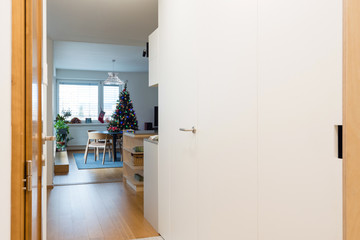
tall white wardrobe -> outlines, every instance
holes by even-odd
[[[335,125],[342,125],[342,0],[334,0],[159,0],[159,27],[149,43],[156,42],[156,48],[150,48],[150,78],[156,75],[159,92],[159,233],[167,240],[342,240],[342,160],[336,157],[336,137]],[[191,130],[194,126],[196,133],[179,129]]]

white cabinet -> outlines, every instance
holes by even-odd
[[[144,216],[157,232],[158,230],[158,143],[144,138],[144,180],[145,178],[144,185]]]
[[[159,85],[159,70],[160,72],[159,65],[159,42],[158,44],[159,38],[159,29],[156,29],[149,37],[149,85],[150,87]]]
[[[159,0],[159,26],[161,30],[159,41],[159,137],[159,231],[166,240],[216,240],[221,239],[276,240],[340,240],[342,236],[342,162],[334,156],[335,138],[334,125],[341,124],[342,80],[342,9],[340,0],[325,1],[265,0],[253,1]],[[181,132],[178,128],[190,128],[197,127],[197,133]]]

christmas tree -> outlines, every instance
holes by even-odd
[[[138,124],[132,102],[130,99],[130,95],[127,89],[127,84],[125,84],[125,87],[120,94],[120,97],[117,103],[114,113],[113,112],[112,118],[109,124],[108,131],[111,132],[118,132],[123,130],[128,129],[138,130]]]

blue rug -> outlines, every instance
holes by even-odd
[[[99,158],[95,163],[94,157],[94,153],[88,153],[87,162],[85,165],[84,160],[84,153],[75,153],[73,154],[75,159],[76,164],[79,170],[84,169],[90,169],[109,168],[119,168],[123,167],[123,163],[120,159],[121,155],[118,151],[117,154],[117,158],[114,163],[111,158],[111,160],[110,161],[108,151],[105,155],[105,161],[103,166],[102,164],[102,160],[103,154],[100,150],[99,156],[100,160]]]

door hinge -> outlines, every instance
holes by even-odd
[[[23,189],[29,192],[33,191],[32,190],[32,160],[28,160],[26,161],[25,172],[25,179],[23,179],[24,184],[25,182],[25,187],[23,187]]]

